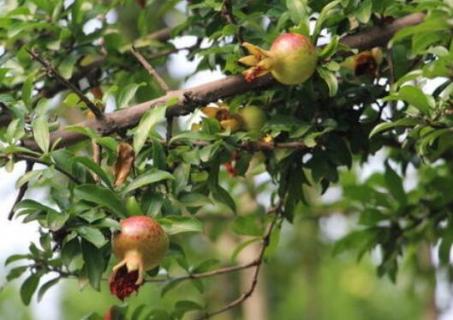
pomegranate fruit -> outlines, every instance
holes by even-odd
[[[260,131],[264,124],[266,120],[266,116],[263,110],[260,108],[256,106],[251,105],[243,108],[239,110],[239,114],[242,119],[243,125],[247,131],[256,132]]]
[[[238,60],[241,63],[251,67],[243,73],[246,81],[251,81],[270,72],[275,79],[284,84],[290,85],[303,83],[312,76],[316,68],[318,56],[317,51],[310,38],[300,34],[292,33],[283,33],[274,40],[270,50],[265,50],[247,42],[242,44],[251,54]]]
[[[109,283],[111,292],[120,299],[123,300],[131,294],[139,289],[144,280],[144,273],[158,265],[165,255],[169,245],[169,240],[167,235],[160,225],[153,218],[146,216],[133,216],[125,219],[120,222],[120,232],[114,235],[112,245],[114,255],[121,261],[113,267],[113,271]]]

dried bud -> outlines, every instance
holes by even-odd
[[[116,187],[122,185],[127,178],[133,166],[135,158],[135,153],[131,145],[127,143],[121,142],[118,147],[118,154],[117,161],[115,165],[115,180],[114,184]]]

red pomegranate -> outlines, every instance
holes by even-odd
[[[274,40],[270,50],[265,50],[249,43],[243,43],[243,45],[251,54],[240,59],[239,62],[251,67],[243,73],[246,81],[252,81],[256,78],[264,75],[269,72],[272,74],[275,79],[284,84],[290,85],[303,83],[312,76],[316,68],[318,56],[317,51],[310,38],[300,34],[292,33],[283,33]]]
[[[120,232],[114,235],[112,245],[114,255],[121,261],[113,267],[113,271],[109,283],[111,292],[120,299],[123,300],[135,291],[137,291],[142,284],[144,279],[144,273],[158,265],[165,255],[169,245],[168,236],[159,224],[153,218],[146,216],[132,216],[121,221],[120,226]]]

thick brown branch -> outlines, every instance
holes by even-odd
[[[379,46],[385,47],[394,34],[398,31],[405,27],[418,24],[422,22],[425,15],[422,13],[414,13],[398,19],[394,20],[392,23],[381,26],[375,26],[366,31],[357,34],[344,37],[341,41],[343,44],[356,49],[363,50],[368,49]]]
[[[241,75],[228,77],[199,86],[183,90],[170,91],[165,96],[124,109],[105,115],[105,121],[89,120],[83,122],[79,124],[80,126],[90,128],[103,135],[107,135],[117,131],[129,128],[135,126],[146,111],[153,107],[166,104],[169,100],[177,98],[178,102],[167,110],[167,116],[176,116],[188,114],[197,106],[216,101],[220,99],[236,95],[255,90],[259,90],[277,83],[269,76],[261,77],[250,83],[245,81]],[[380,27],[374,27],[363,33],[343,38],[342,42],[347,45],[354,48],[363,49],[371,48],[382,44],[389,40],[394,33],[404,27],[416,24],[421,22],[423,18],[423,14],[413,14],[396,20],[388,25]],[[51,134],[51,144],[60,139],[59,148],[70,145],[88,138],[80,133],[71,132],[63,128],[56,131]],[[24,146],[33,149],[37,149],[37,145],[32,139],[24,140]]]

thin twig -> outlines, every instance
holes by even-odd
[[[237,40],[239,43],[243,43],[242,31],[241,26],[238,25],[236,20],[232,12],[232,5],[231,0],[225,0],[223,1],[222,14],[228,23],[233,25],[237,28],[236,35]]]
[[[197,320],[207,319],[227,311],[241,304],[250,297],[253,293],[256,287],[258,282],[258,278],[263,261],[265,252],[270,243],[270,239],[273,230],[279,218],[281,209],[284,201],[280,200],[278,205],[268,211],[268,214],[273,213],[275,214],[273,220],[269,225],[262,239],[262,245],[258,257],[253,261],[257,264],[253,275],[252,282],[248,290],[236,299],[232,301],[220,309],[212,312],[206,313]]]
[[[192,45],[179,48],[172,48],[170,49],[157,52],[148,56],[148,60],[152,60],[160,58],[171,54],[174,53],[185,50],[191,51],[192,50],[195,48],[199,47],[199,42],[201,41],[196,41],[198,42]]]
[[[14,210],[16,205],[23,199],[28,188],[28,181],[22,185],[19,189],[17,196],[11,209],[8,215],[8,220],[12,220],[14,216],[15,210]],[[27,173],[32,171],[33,170],[34,162],[30,161],[26,161],[26,165],[24,174],[28,174]]]
[[[23,154],[15,154],[14,157],[19,160],[22,160],[35,163],[38,163],[49,167],[52,166],[58,171],[66,176],[75,183],[77,184],[81,184],[81,181],[79,180],[70,173],[65,170],[54,163],[49,163],[44,160],[27,155]]]
[[[173,127],[173,116],[167,116],[166,121],[167,121],[166,128],[167,126],[166,137],[166,144],[167,142],[168,144],[172,137]]]
[[[169,87],[163,79],[159,74],[147,61],[141,54],[141,53],[136,50],[132,45],[131,51],[132,53],[135,57],[147,71],[157,82],[161,89],[165,92],[169,91],[170,89]]]
[[[44,59],[36,52],[33,50],[27,50],[30,55],[44,67],[49,75],[53,76],[65,86],[72,91],[78,96],[81,101],[83,101],[90,110],[95,116],[98,121],[104,119],[104,115],[100,109],[90,100],[85,96],[83,92],[79,89],[72,83],[59,74],[53,66]]]
[[[221,274],[230,273],[250,268],[257,265],[260,262],[256,259],[246,264],[235,266],[222,268],[206,272],[200,273],[195,273],[182,276],[179,277],[155,278],[145,280],[145,282],[153,283],[168,282],[180,281],[192,279],[198,279],[216,276]]]

